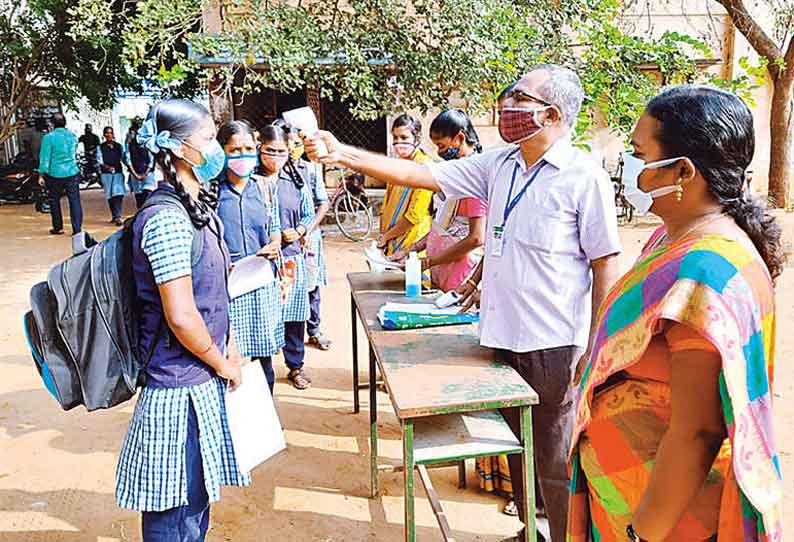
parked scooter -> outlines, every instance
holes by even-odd
[[[11,164],[0,167],[0,203],[20,203],[24,204],[33,203],[37,211],[44,213],[49,212],[46,189],[38,185],[38,173],[34,170],[32,156],[24,151],[19,153]]]
[[[100,169],[95,156],[91,156],[84,153],[79,155],[78,156],[78,163],[80,179],[79,181],[81,190],[89,189],[93,187],[98,188],[102,188],[103,186],[101,179]]]

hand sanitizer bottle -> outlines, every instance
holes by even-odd
[[[410,252],[409,257],[406,262],[405,271],[405,292],[407,297],[417,297],[421,295],[421,278],[422,273],[421,266],[421,262],[415,252]]]

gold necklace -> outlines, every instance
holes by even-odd
[[[676,236],[675,238],[671,239],[666,235],[665,236],[664,244],[669,245],[686,237],[698,228],[706,226],[728,215],[724,213],[718,213],[717,215],[702,217],[695,222],[695,224],[688,229],[682,234]]]

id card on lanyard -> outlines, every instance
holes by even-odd
[[[505,229],[508,218],[539,174],[545,166],[546,162],[542,161],[535,171],[520,191],[513,198],[513,191],[516,179],[519,169],[519,164],[516,164],[513,173],[505,207],[503,214],[503,222],[499,225],[495,225],[492,230],[492,242],[491,255],[495,257],[501,257],[504,251],[505,240]]]

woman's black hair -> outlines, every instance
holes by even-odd
[[[190,137],[210,115],[209,111],[202,105],[186,99],[168,99],[160,102],[152,107],[149,113],[149,118],[153,119],[158,133],[168,131],[172,138],[183,141]],[[171,150],[163,148],[155,156],[156,163],[162,172],[165,180],[173,187],[184,206],[194,225],[198,228],[202,228],[210,222],[210,209],[217,204],[217,194],[213,194],[201,187],[198,201],[192,198],[178,177],[174,163],[176,157]]]
[[[242,133],[250,135],[253,139],[255,130],[251,123],[245,120],[231,120],[224,123],[219,129],[217,135],[217,139],[221,146],[225,146],[232,137]]]
[[[773,280],[781,274],[785,259],[781,243],[781,227],[747,187],[746,171],[752,160],[755,148],[755,140],[752,113],[742,99],[732,93],[704,86],[683,85],[662,92],[647,105],[646,112],[660,123],[656,136],[664,150],[665,157],[686,156],[691,160],[706,182],[712,195],[752,241],[766,265]]]
[[[105,126],[102,132],[104,136],[105,132],[109,131],[112,133],[114,133],[114,130],[112,126]]]
[[[422,125],[420,120],[406,113],[403,113],[396,117],[393,122],[391,127],[392,131],[397,128],[408,126],[414,136],[417,143],[421,140]]]
[[[268,143],[274,141],[283,141],[287,146],[289,141],[288,139],[289,127],[282,119],[276,119],[278,120],[266,125],[260,129],[260,141],[263,146]],[[288,157],[284,169],[288,174],[291,180],[299,190],[305,185],[305,181],[298,171],[291,157],[288,152]],[[281,120],[281,122],[276,121]]]
[[[442,137],[454,138],[458,133],[463,132],[466,143],[474,148],[477,153],[481,153],[483,149],[477,133],[469,116],[463,111],[459,109],[448,109],[439,114],[432,122],[430,126],[430,133]]]

